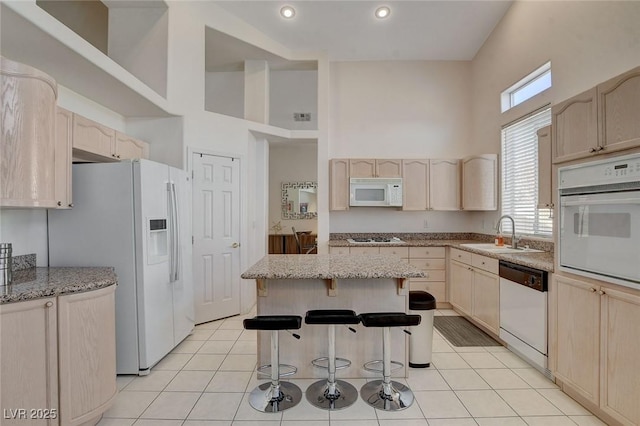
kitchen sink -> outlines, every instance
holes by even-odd
[[[485,243],[483,244],[460,244],[460,246],[472,249],[476,249],[498,254],[515,254],[536,253],[540,253],[544,251],[540,250],[527,248],[517,248],[515,249],[509,246],[497,246],[491,243]]]

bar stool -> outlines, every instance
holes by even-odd
[[[365,370],[378,372],[382,371],[383,379],[369,382],[362,387],[360,393],[365,402],[377,409],[388,411],[394,411],[406,409],[413,403],[414,395],[408,387],[391,379],[392,364],[400,369],[404,364],[391,360],[390,347],[390,327],[405,327],[418,325],[421,320],[420,315],[408,315],[404,313],[396,313],[382,312],[380,313],[368,313],[360,314],[361,323],[366,327],[378,327],[383,328],[383,359],[367,362],[364,366]],[[372,366],[382,363],[382,370]],[[407,330],[402,330],[409,334]]]
[[[289,382],[280,382],[279,378],[295,374],[297,368],[291,365],[279,364],[279,330],[300,329],[302,320],[301,316],[283,315],[275,315],[271,316],[259,316],[242,321],[244,328],[248,330],[271,330],[271,363],[258,367],[257,372],[270,371],[271,381],[262,384],[253,389],[249,396],[249,404],[258,411],[271,413],[280,412],[297,405],[301,401],[302,391],[298,386]],[[284,373],[279,372],[282,366],[290,370]],[[296,339],[301,337],[296,334],[292,334]]]
[[[351,361],[343,358],[337,358],[335,354],[335,331],[336,325],[355,325],[361,321],[353,310],[311,310],[306,313],[305,320],[306,324],[328,325],[328,356],[312,360],[312,364],[317,367],[328,369],[328,379],[318,381],[310,385],[306,391],[307,400],[313,405],[322,409],[334,410],[341,409],[353,404],[358,399],[358,391],[354,386],[344,380],[336,380],[336,370],[346,368],[351,365]],[[349,326],[349,330],[355,333],[355,329]],[[338,366],[336,361],[342,362]]]

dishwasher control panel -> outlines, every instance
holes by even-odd
[[[499,261],[499,276],[513,282],[541,292],[545,292],[548,290],[547,279],[547,272],[540,270],[504,261]]]

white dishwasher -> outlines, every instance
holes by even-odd
[[[500,338],[508,344],[509,349],[517,353],[535,366],[550,378],[552,373],[548,370],[547,297],[547,272],[524,266],[500,260],[499,266],[500,284]]]

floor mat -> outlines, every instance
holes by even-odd
[[[503,346],[487,334],[478,328],[463,317],[459,316],[434,316],[434,326],[449,342],[455,346]]]

